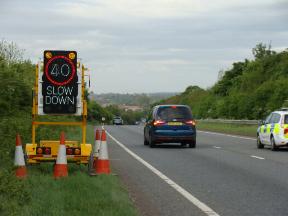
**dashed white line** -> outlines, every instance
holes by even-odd
[[[205,131],[197,130],[197,132],[210,134],[217,135],[227,136],[230,137],[243,139],[252,140],[257,140],[254,138],[246,137],[233,135],[225,134],[224,133],[212,132]]]
[[[169,178],[150,164],[144,160],[125,146],[125,145],[120,142],[115,138],[108,132],[106,130],[106,132],[111,139],[112,139],[129,154],[145,166],[160,178],[177,191],[189,201],[196,206],[204,213],[209,216],[221,216],[203,202],[202,202],[194,196],[179,185],[175,182]]]
[[[222,148],[218,146],[213,146],[213,148],[220,149]]]
[[[265,158],[253,155],[250,155],[250,157],[262,160],[266,159]]]

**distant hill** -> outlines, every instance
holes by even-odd
[[[203,89],[197,86],[189,86],[183,93],[158,102],[158,103],[175,104],[186,104],[190,106],[196,118],[216,118],[239,119],[263,119],[269,112],[282,107],[288,107],[288,49],[279,53],[272,51],[270,46],[259,44],[252,50],[255,60],[249,60],[246,59],[242,62],[237,62],[233,63],[232,68],[225,71],[222,77],[211,89]]]
[[[176,95],[178,93],[156,93],[128,94],[108,93],[100,94],[90,93],[89,98],[90,96],[90,99],[95,101],[103,106],[114,105],[123,105],[123,104],[127,105],[131,105],[144,107],[148,107],[149,105],[154,103],[160,100],[162,100]]]

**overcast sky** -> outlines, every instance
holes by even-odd
[[[0,39],[16,42],[20,48],[25,49],[25,57],[35,62],[43,55],[43,51],[47,49],[76,50],[83,63],[90,69],[91,79],[91,90],[97,93],[113,92],[118,93],[167,92],[183,92],[188,85],[197,85],[203,88],[211,87],[217,80],[218,72],[229,68],[233,62],[252,58],[251,49],[258,43],[272,44],[272,49],[280,51],[288,47],[288,0],[163,0],[51,0],[47,1],[35,0],[0,0]]]

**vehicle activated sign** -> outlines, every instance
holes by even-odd
[[[78,86],[77,65],[77,51],[65,51],[45,50],[44,53],[44,71],[42,79],[43,81],[42,85],[43,105],[43,112],[47,114],[75,114],[77,105]]]

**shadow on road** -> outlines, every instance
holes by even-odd
[[[188,148],[188,145],[183,146],[179,144],[156,144],[154,148],[164,148],[179,149]]]
[[[282,147],[277,149],[273,152],[288,152],[288,147]],[[267,146],[268,147],[264,147],[265,150],[270,151],[271,151],[271,148]]]

